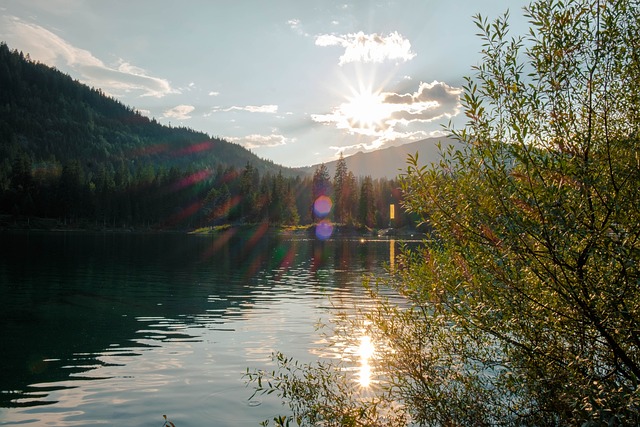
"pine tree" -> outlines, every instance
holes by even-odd
[[[258,216],[257,204],[258,194],[258,189],[260,182],[260,176],[258,171],[252,164],[248,162],[241,174],[239,190],[240,203],[239,207],[240,213],[240,217],[247,222],[252,222],[257,220]]]
[[[311,210],[312,220],[315,221],[319,218],[314,209],[314,205],[316,201],[319,197],[323,196],[330,197],[331,193],[331,182],[327,166],[323,163],[318,167],[314,173],[313,177],[312,186],[312,204],[310,208]]]
[[[363,180],[361,185],[359,202],[358,207],[358,219],[359,223],[367,227],[375,227],[375,204],[373,186],[373,182],[371,176],[366,176]]]
[[[349,193],[347,186],[348,171],[346,162],[341,152],[336,167],[333,183],[334,197],[334,220],[338,223],[343,223],[346,221],[348,206],[346,199]]]

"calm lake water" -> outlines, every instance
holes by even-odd
[[[251,392],[242,377],[247,368],[272,368],[271,353],[278,350],[307,362],[333,354],[316,328],[319,321],[329,321],[337,306],[347,307],[367,302],[361,279],[364,273],[385,274],[383,263],[388,263],[400,243],[382,239],[346,239],[322,241],[302,236],[281,236],[258,229],[248,232],[227,232],[214,236],[175,234],[101,233],[0,233],[0,344],[0,425],[80,426],[107,424],[133,426],[162,426],[164,413],[178,426],[256,426],[266,418],[286,411],[274,397],[257,397],[250,401]]]

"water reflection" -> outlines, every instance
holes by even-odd
[[[87,425],[107,422],[126,425],[148,425],[165,412],[180,426],[203,425],[215,419],[218,426],[253,425],[264,416],[247,412],[247,392],[241,378],[246,366],[269,366],[271,352],[278,350],[307,361],[326,351],[323,343],[314,340],[317,321],[328,317],[329,297],[341,307],[368,304],[360,283],[364,272],[383,274],[382,263],[389,260],[389,241],[320,241],[302,236],[275,236],[262,227],[247,233],[231,230],[216,236],[154,235],[103,233],[3,233],[0,237],[0,296],[4,303],[0,314],[3,373],[0,377],[0,424],[40,425],[45,420],[54,425]],[[268,415],[278,412],[279,402],[270,408],[266,404],[250,410],[262,410]],[[370,361],[373,353],[367,355],[366,345],[359,356],[361,361]],[[362,384],[372,375],[363,367]]]
[[[369,336],[363,335],[360,340],[360,345],[358,349],[358,354],[360,358],[359,362],[360,364],[359,371],[358,382],[361,387],[366,388],[370,386],[372,379],[372,368],[370,364],[370,360],[374,354],[375,350],[374,346]]]
[[[389,267],[392,272],[395,270],[395,257],[396,259],[395,251],[396,243],[395,239],[390,239],[389,242]]]

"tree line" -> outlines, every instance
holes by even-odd
[[[10,162],[10,168],[0,173],[0,212],[13,218],[28,217],[51,218],[62,223],[107,228],[187,229],[230,224],[250,224],[266,222],[275,225],[310,225],[319,219],[313,208],[315,200],[322,194],[331,200],[332,208],[327,218],[336,223],[357,227],[380,228],[405,226],[413,223],[406,213],[398,212],[394,220],[390,218],[389,205],[399,205],[402,198],[398,182],[393,179],[373,179],[369,176],[356,178],[347,168],[344,159],[340,159],[334,178],[330,177],[324,164],[318,167],[313,176],[286,176],[282,173],[262,173],[250,162],[242,168],[220,165],[214,168],[199,169],[158,166],[148,163],[139,166],[134,161],[93,165],[76,160],[65,162],[34,162],[26,152],[19,152]]]

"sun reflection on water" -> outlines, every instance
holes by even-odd
[[[376,350],[369,336],[363,335],[360,340],[360,345],[357,353],[360,358],[360,364],[359,371],[358,382],[361,387],[366,388],[370,386],[372,377],[372,371],[370,363],[370,360]]]

